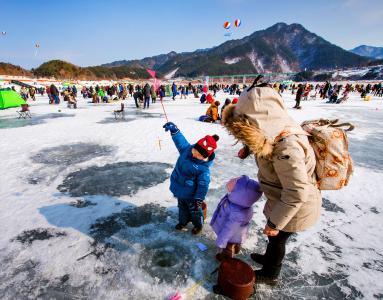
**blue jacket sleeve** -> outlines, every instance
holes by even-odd
[[[179,152],[180,153],[181,153],[187,148],[191,145],[189,143],[186,139],[183,134],[179,131],[179,132],[172,136],[173,141]]]
[[[208,191],[210,180],[210,172],[211,171],[207,170],[198,175],[197,180],[197,188],[194,197],[194,199],[204,200]]]

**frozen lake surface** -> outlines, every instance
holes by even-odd
[[[179,154],[168,133],[164,132],[162,126],[165,122],[160,103],[152,104],[149,110],[137,110],[132,99],[125,101],[127,112],[125,121],[114,121],[113,112],[120,104],[94,105],[80,98],[78,110],[68,109],[63,103],[58,106],[48,105],[48,97],[39,97],[31,104],[32,120],[17,120],[16,108],[0,111],[1,154],[3,179],[0,185],[0,299],[166,299],[178,290],[187,299],[224,299],[211,293],[217,275],[208,276],[217,266],[215,259],[215,237],[209,225],[205,226],[202,236],[195,237],[189,232],[175,232],[173,228],[177,221],[177,203],[169,191],[169,176]],[[327,104],[320,100],[303,102],[303,110],[289,109],[289,113],[298,121],[317,118],[336,118],[356,124],[356,129],[349,134],[351,152],[355,163],[355,172],[349,186],[339,191],[323,192],[323,207],[321,221],[311,230],[294,235],[288,244],[287,253],[280,283],[276,288],[258,284],[254,299],[383,299],[383,220],[383,151],[383,99],[373,97],[371,102],[364,102],[355,93],[349,102],[341,105]],[[242,161],[235,157],[239,147],[220,125],[197,122],[196,118],[205,113],[207,106],[192,98],[174,101],[166,98],[164,102],[169,119],[177,124],[191,143],[208,134],[218,134],[220,138],[216,162],[211,171],[212,180],[207,198],[209,220],[218,202],[225,192],[225,183],[232,177],[244,174],[256,178],[257,168],[253,158]],[[267,238],[261,233],[266,221],[262,213],[264,199],[256,204],[249,236],[239,257],[250,263],[249,256],[251,252],[264,252]],[[288,108],[293,106],[293,96],[286,92],[283,96]],[[197,246],[198,241],[204,243],[209,249],[202,253]],[[226,95],[220,92],[216,98],[223,103]]]

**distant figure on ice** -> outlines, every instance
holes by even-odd
[[[155,89],[154,85],[151,85],[150,89],[151,93],[152,103],[156,103],[157,95],[156,89]]]
[[[298,87],[298,89],[296,93],[296,100],[295,98],[296,103],[294,107],[292,108],[301,109],[300,103],[304,90],[304,86],[301,84],[299,84]]]
[[[139,103],[142,102],[143,98],[143,94],[142,94],[141,90],[136,90],[138,91],[134,92],[133,97],[135,102],[136,108],[139,108],[140,107]]]
[[[55,104],[59,104],[60,103],[59,92],[57,88],[54,84],[51,84],[50,89],[50,93],[53,100]]]
[[[149,105],[151,96],[151,89],[149,84],[147,83],[146,83],[143,89],[144,103],[144,109],[147,108],[149,109]]]
[[[220,104],[220,102],[218,101],[216,101],[212,103],[206,112],[206,115],[201,116],[199,119],[200,121],[205,122],[213,123],[220,119],[220,117],[218,113],[218,108]]]
[[[240,251],[241,244],[245,241],[253,214],[253,210],[252,205],[259,200],[262,195],[259,183],[256,181],[251,179],[247,176],[244,175],[237,178],[234,178],[229,181],[226,186],[228,192],[220,201],[214,213],[210,224],[217,235],[216,245],[221,250],[216,256],[217,260],[221,261],[222,259],[232,257]]]
[[[203,227],[204,221],[202,206],[209,187],[210,179],[210,172],[209,168],[212,166],[215,156],[214,150],[217,148],[217,142],[220,138],[216,135],[212,136],[208,135],[201,139],[195,145],[190,145],[186,139],[174,123],[168,122],[163,127],[166,131],[170,131],[174,143],[180,154],[170,178],[170,190],[178,200],[179,214],[179,222],[174,229],[183,230],[187,224],[191,221],[194,226],[191,233],[196,234],[201,232]]]
[[[225,102],[221,109],[221,117],[223,115],[223,111],[225,108],[226,107],[231,104],[231,100],[227,98],[225,101]]]
[[[321,98],[323,99],[327,98],[327,95],[329,90],[331,86],[330,82],[328,81],[327,80],[322,91],[322,93]]]
[[[174,101],[177,94],[177,87],[175,83],[173,81],[172,88],[172,98]]]
[[[165,97],[166,94],[165,89],[165,88],[162,84],[159,89],[159,90],[160,101],[162,102],[164,97]]]

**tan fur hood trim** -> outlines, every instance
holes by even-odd
[[[244,115],[235,116],[234,113],[235,105],[229,105],[224,109],[223,114],[223,123],[224,125],[231,135],[233,135],[237,140],[242,142],[249,147],[250,150],[259,157],[270,158],[273,151],[274,145],[274,141],[270,139],[266,138],[263,132],[250,122],[250,120]]]

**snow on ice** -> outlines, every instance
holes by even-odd
[[[2,176],[0,187],[0,299],[165,299],[178,291],[189,299],[223,299],[211,292],[217,275],[210,276],[201,285],[195,285],[216,268],[214,234],[207,224],[201,237],[194,237],[188,232],[175,232],[173,228],[177,221],[176,201],[169,192],[169,175],[178,155],[169,135],[161,128],[165,121],[160,104],[153,104],[148,111],[137,111],[132,101],[128,99],[126,120],[115,121],[112,113],[120,104],[95,105],[79,100],[79,110],[70,110],[63,104],[56,106],[48,105],[48,97],[41,97],[31,104],[32,120],[17,120],[15,108],[2,111],[0,117]],[[383,143],[383,101],[377,97],[366,103],[353,94],[350,101],[342,105],[326,104],[321,101],[303,102],[303,110],[290,110],[291,115],[298,121],[322,117],[337,118],[355,123],[356,129],[350,135],[350,147],[355,163],[355,172],[349,186],[340,191],[325,192],[321,221],[311,230],[295,235],[288,244],[288,251],[280,285],[275,288],[259,285],[254,299],[334,299],[383,298],[383,285],[381,281],[383,269],[382,197],[383,167],[382,149]],[[225,182],[232,177],[244,174],[254,177],[258,169],[252,158],[241,162],[236,156],[239,147],[220,125],[201,123],[195,120],[208,108],[194,99],[170,101],[166,97],[165,102],[169,119],[175,122],[192,143],[205,134],[217,134],[221,137],[207,200],[209,216],[225,192]],[[262,212],[264,200],[256,204],[249,238],[240,256],[250,263],[249,254],[254,251],[261,252],[265,249],[266,239],[262,232],[265,221]],[[288,107],[293,106],[293,97],[285,92],[284,98]],[[200,251],[197,242],[207,246],[208,251]],[[222,103],[226,95],[222,93],[217,96]]]

